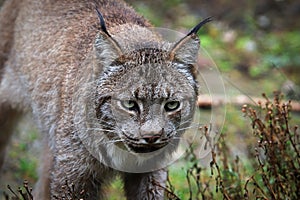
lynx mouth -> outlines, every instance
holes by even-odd
[[[148,145],[142,144],[128,144],[126,145],[130,148],[129,149],[136,153],[150,153],[158,150],[164,147],[168,144],[166,141],[165,143],[155,144],[156,145],[146,144]]]

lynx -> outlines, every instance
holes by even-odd
[[[150,23],[142,17],[135,13],[133,9],[120,0],[99,0],[95,1],[65,0],[10,0],[4,2],[0,15],[0,167],[3,163],[5,147],[19,118],[28,113],[32,113],[35,122],[44,139],[44,147],[40,164],[40,177],[34,191],[34,199],[55,199],[61,196],[62,187],[67,181],[74,184],[74,193],[79,194],[84,190],[85,198],[90,200],[104,198],[103,186],[107,184],[117,175],[123,179],[126,199],[163,199],[164,193],[163,189],[167,174],[164,163],[177,148],[180,137],[189,126],[195,109],[198,87],[196,76],[195,64],[200,44],[197,33],[201,26],[211,19],[204,20],[179,41],[172,43],[162,40],[160,35],[151,29]]]

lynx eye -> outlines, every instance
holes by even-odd
[[[123,107],[124,108],[131,111],[137,111],[139,108],[137,102],[132,100],[125,100],[121,101],[121,104]]]
[[[178,101],[169,101],[171,102],[167,102],[164,107],[164,108],[167,112],[171,112],[174,111],[179,108],[180,104],[180,102]]]

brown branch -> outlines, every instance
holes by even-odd
[[[246,104],[253,105],[257,105],[261,103],[259,102],[264,102],[267,100],[264,98],[255,97],[251,97],[244,95],[238,95],[234,97],[230,97],[224,98],[224,96],[222,95],[201,95],[198,97],[197,104],[200,108],[210,108],[214,106],[220,106],[224,105],[229,104],[237,105],[238,106]],[[291,104],[291,110],[293,111],[300,112],[300,102],[296,101],[291,101],[290,106]]]

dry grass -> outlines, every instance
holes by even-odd
[[[239,199],[298,199],[300,192],[298,188],[300,184],[300,138],[297,131],[298,127],[291,125],[291,101],[284,102],[281,94],[275,91],[273,100],[271,100],[263,94],[264,102],[258,102],[258,106],[254,108],[247,105],[242,106],[242,112],[246,118],[250,120],[252,127],[252,137],[256,138],[256,143],[249,145],[254,148],[250,148],[248,153],[249,157],[247,161],[248,164],[244,164],[238,156],[234,157],[227,143],[226,134],[222,133],[217,144],[212,146],[210,169],[201,168],[193,147],[189,149],[187,158],[189,162],[194,165],[186,171],[186,183],[188,184],[189,192],[188,199],[219,199],[221,198],[230,200]],[[209,129],[205,126],[202,131],[207,137],[209,134]],[[174,188],[174,193],[180,192],[180,189]],[[172,189],[172,183],[169,184]],[[212,140],[208,138],[207,141]]]

